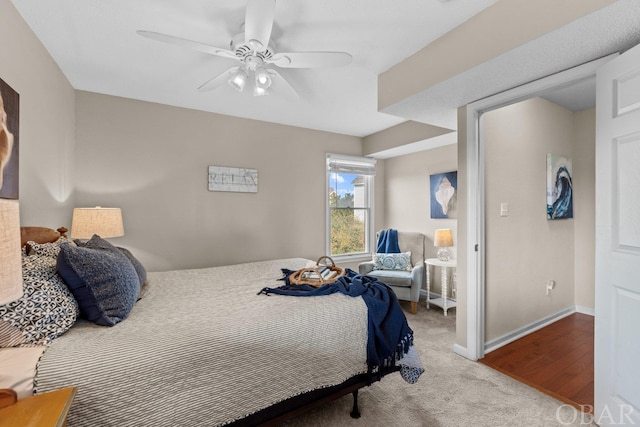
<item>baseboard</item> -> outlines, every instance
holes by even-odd
[[[470,359],[469,354],[467,348],[460,345],[456,343],[456,344],[453,345],[453,352],[457,354],[468,359]]]
[[[484,353],[486,354],[510,343],[529,334],[576,312],[577,310],[576,306],[571,306],[556,313],[520,328],[502,336],[485,343]]]
[[[576,312],[592,316],[595,316],[595,310],[596,309],[592,308],[581,306],[575,305]]]

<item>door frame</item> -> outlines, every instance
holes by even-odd
[[[466,140],[458,141],[466,145],[466,183],[467,191],[466,202],[467,206],[466,227],[467,244],[465,249],[466,253],[466,348],[454,347],[455,352],[474,361],[484,357],[485,349],[485,236],[484,201],[485,197],[484,176],[484,144],[482,132],[483,114],[496,109],[534,97],[543,92],[568,86],[578,81],[595,76],[595,70],[620,54],[615,53],[539,79],[471,103],[466,106]]]

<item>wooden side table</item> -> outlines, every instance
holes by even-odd
[[[448,297],[448,270],[456,267],[457,265],[456,260],[443,261],[437,258],[430,258],[425,260],[427,280],[427,295],[426,306],[428,310],[431,304],[443,308],[444,314],[447,317],[447,310],[456,307],[456,300],[452,298]],[[431,298],[430,294],[431,282],[430,266],[439,267],[441,268],[441,279],[442,295],[438,298]]]
[[[11,405],[4,408],[0,409],[0,427],[30,426],[47,427],[51,426],[58,427],[65,426],[67,415],[77,391],[77,387],[70,387],[45,393],[24,398]]]

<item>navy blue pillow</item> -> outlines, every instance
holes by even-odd
[[[131,262],[135,269],[139,278],[140,284],[141,287],[145,285],[147,281],[147,274],[145,269],[138,259],[136,259],[133,255],[127,248],[117,247],[129,260]]]
[[[74,246],[70,244],[61,245],[57,261],[57,270],[77,300],[82,315],[90,321],[100,325],[113,326],[127,317],[137,300],[140,290],[140,280],[135,268],[126,256],[117,248],[95,234],[84,246]]]
[[[147,275],[146,270],[140,261],[136,258],[133,255],[128,249],[121,247],[115,247],[118,249],[126,256],[135,268],[139,278],[141,288],[147,284]],[[75,238],[74,243],[78,246],[85,247],[89,241],[85,242]]]

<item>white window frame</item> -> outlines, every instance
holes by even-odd
[[[351,262],[362,261],[371,259],[371,253],[372,243],[374,239],[374,210],[375,176],[376,160],[372,158],[326,153],[325,195],[326,217],[326,253],[330,255],[335,262]],[[331,173],[347,173],[365,175],[366,199],[368,200],[365,236],[365,251],[356,253],[336,255],[331,254],[331,221],[330,188],[329,184]]]

